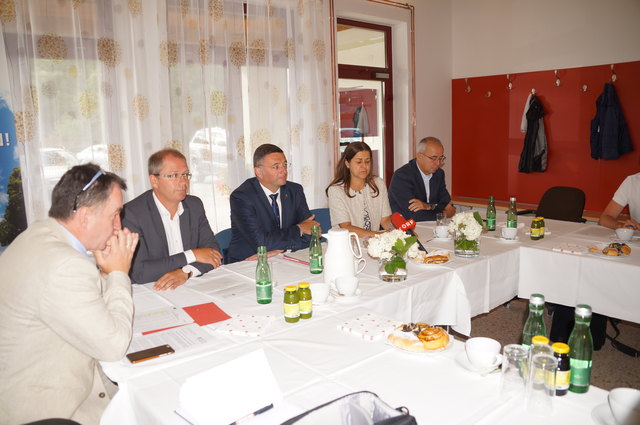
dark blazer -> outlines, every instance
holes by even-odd
[[[302,186],[288,181],[280,188],[281,204],[282,230],[278,226],[271,205],[256,177],[247,180],[231,193],[230,202],[232,237],[228,252],[229,263],[241,261],[256,253],[258,246],[266,246],[268,251],[278,249],[295,251],[309,246],[310,239],[309,235],[300,236],[300,230],[297,224],[307,219],[312,215],[308,207]]]
[[[124,205],[122,216],[122,226],[139,234],[139,244],[133,259],[130,274],[132,281],[136,283],[146,283],[155,281],[168,272],[187,265],[186,255],[182,252],[169,256],[168,244],[166,235],[159,211],[154,201],[152,190],[149,190]],[[220,247],[214,236],[206,216],[202,201],[197,197],[188,195],[182,202],[184,211],[180,218],[180,227],[184,251],[199,248],[212,248],[220,252]],[[212,265],[196,262],[191,264],[198,269],[201,273],[205,273],[213,269]]]
[[[594,118],[591,122],[591,135],[590,139],[591,151],[591,157],[595,159],[614,160],[625,154],[633,151],[633,147],[624,115],[613,84],[605,83],[603,92],[596,101],[596,114]]]
[[[389,188],[388,193],[391,208],[394,213],[398,212],[408,219],[412,218],[416,221],[435,221],[437,213],[442,212],[446,206],[450,203],[451,197],[446,187],[444,170],[439,169],[433,174],[429,182],[430,196],[428,200],[426,198],[426,191],[423,180],[415,159],[413,159],[394,172]],[[432,204],[438,204],[435,210],[411,212],[408,208],[410,200],[414,198]]]

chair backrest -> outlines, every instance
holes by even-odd
[[[228,228],[216,233],[215,237],[220,246],[222,252],[223,258],[223,264],[227,264],[227,259],[228,247],[229,247],[232,235],[232,228]]]
[[[329,208],[318,208],[310,210],[311,213],[315,215],[315,221],[319,222],[321,227],[321,232],[325,233],[331,228],[331,224]]]
[[[575,222],[586,222],[582,217],[585,203],[585,192],[578,188],[561,186],[556,186],[548,189],[543,195],[539,203],[536,214],[545,218]]]

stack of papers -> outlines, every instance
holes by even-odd
[[[553,251],[567,253],[582,255],[588,251],[588,248],[585,246],[569,243],[563,243],[559,245],[552,248]]]
[[[370,313],[359,316],[338,325],[338,329],[365,340],[368,341],[375,341],[383,339],[395,329],[400,323],[400,322]]]

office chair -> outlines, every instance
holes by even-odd
[[[229,247],[232,235],[232,228],[228,228],[216,233],[215,237],[220,246],[223,259],[223,264],[227,264],[228,247]]]
[[[585,202],[585,193],[581,189],[572,187],[560,186],[556,186],[550,188],[544,193],[539,202],[537,210],[528,210],[518,211],[518,215],[533,213],[538,216],[551,219],[574,222],[586,222],[586,219],[582,218]]]
[[[314,220],[320,223],[322,233],[326,233],[331,227],[331,224],[329,208],[318,208],[310,210],[311,214],[315,214],[315,218]]]

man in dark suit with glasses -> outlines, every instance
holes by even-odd
[[[451,201],[451,197],[446,187],[444,172],[441,168],[445,161],[444,148],[440,140],[434,137],[426,137],[418,143],[416,157],[400,168],[393,175],[388,192],[391,209],[394,213],[398,212],[408,219],[412,218],[416,221],[435,221],[438,213],[444,213],[447,218],[454,215],[456,210]]]
[[[123,225],[140,235],[140,240],[130,272],[133,282],[138,283],[155,282],[154,289],[161,290],[174,289],[184,283],[191,277],[203,274],[222,264],[221,251],[212,231],[206,216],[202,201],[194,196],[188,195],[190,175],[185,156],[177,150],[165,149],[151,155],[148,162],[149,179],[152,188],[124,205],[122,219]]]

